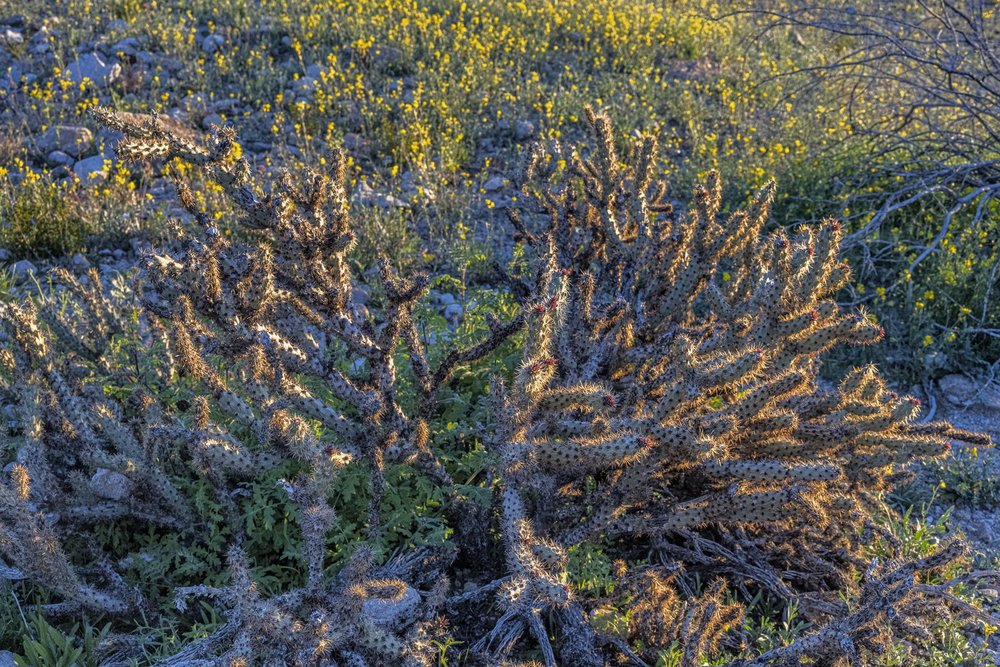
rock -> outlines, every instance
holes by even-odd
[[[91,266],[89,261],[82,253],[76,253],[71,257],[70,263],[73,270],[79,273],[86,272]]]
[[[953,374],[941,378],[938,382],[940,388],[946,399],[952,404],[963,407],[979,407],[994,410],[1000,410],[1000,389],[994,384],[981,380],[974,380],[960,374]]]
[[[38,276],[38,269],[33,263],[28,260],[19,260],[11,266],[12,275],[15,284],[22,284]]]
[[[408,208],[409,205],[395,196],[374,191],[366,182],[362,181],[356,188],[353,196],[353,200],[365,206],[374,207],[383,209],[394,208]],[[289,147],[290,152],[292,147]]]
[[[17,667],[14,657],[14,654],[9,651],[4,650],[0,652],[0,667]]]
[[[111,500],[123,500],[129,493],[131,482],[126,476],[118,472],[102,468],[96,471],[92,477],[88,485],[91,491],[98,496]]]
[[[23,34],[10,28],[6,28],[2,31],[0,31],[0,44],[11,46],[22,44],[24,40]]]
[[[210,130],[214,126],[222,127],[225,123],[222,117],[218,114],[210,113],[203,118],[201,122],[203,129]]]
[[[505,179],[499,176],[494,176],[486,181],[483,186],[484,190],[488,192],[493,192],[498,191],[503,188],[505,183]]]
[[[23,15],[12,15],[6,17],[0,18],[0,25],[13,27],[14,28],[22,28],[26,22],[26,17]]]
[[[514,133],[515,135],[515,139],[519,141],[525,141],[532,138],[535,134],[536,130],[534,124],[528,121],[520,120],[515,123]]]
[[[80,56],[67,67],[67,74],[71,81],[78,85],[88,80],[100,87],[105,87],[117,81],[122,76],[122,66],[114,59],[106,59],[94,51]]]
[[[390,597],[373,597],[366,599],[362,606],[362,613],[379,626],[392,628],[402,626],[414,619],[414,614],[421,601],[420,594],[411,587],[407,586],[401,595],[394,595]]]
[[[93,142],[93,135],[88,128],[80,126],[70,126],[60,125],[49,128],[36,139],[39,153],[46,154],[56,151],[60,151],[77,159],[90,148]]]
[[[5,248],[0,247],[0,262],[8,262],[11,256],[9,251]]]
[[[350,151],[356,151],[361,150],[365,143],[363,137],[357,133],[349,132],[344,135],[343,143],[344,148]]]
[[[118,32],[126,30],[128,26],[127,22],[122,19],[115,19],[110,21],[109,21],[104,30],[107,32],[119,31]]]
[[[451,294],[446,292],[442,292],[437,295],[437,300],[440,305],[446,307],[457,303],[456,298]]]
[[[225,39],[222,35],[212,34],[203,39],[201,45],[201,49],[206,53],[212,54],[220,50],[225,44]]]
[[[382,66],[388,66],[404,62],[405,55],[403,51],[396,47],[384,45],[374,46],[371,52],[375,63]]]
[[[238,112],[241,104],[240,100],[235,98],[226,98],[228,99],[217,100],[211,103],[209,107],[209,111],[215,113],[228,113],[232,114]]]
[[[305,76],[293,81],[291,85],[293,93],[304,96],[310,95],[315,91],[317,83],[316,79],[309,76]]]
[[[108,176],[108,171],[105,158],[101,154],[78,161],[73,167],[73,171],[77,178],[85,184],[95,185],[104,182]]]
[[[457,325],[461,319],[464,311],[463,307],[459,304],[455,303],[447,306],[444,310],[444,317],[450,324]]]
[[[71,165],[75,160],[73,157],[60,150],[55,150],[46,155],[46,163],[50,166],[54,167],[59,166]]]
[[[123,55],[131,57],[136,55],[140,48],[140,43],[138,39],[134,37],[129,37],[121,40],[114,44],[110,49],[115,53],[119,53]]]

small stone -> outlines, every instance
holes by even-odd
[[[24,40],[22,33],[6,27],[0,34],[0,43],[9,46],[22,44]]]
[[[216,34],[210,34],[202,40],[201,47],[204,52],[210,54],[219,51],[225,44],[225,39],[223,36]]]
[[[4,650],[0,652],[0,667],[17,667],[17,665],[14,658],[14,654],[9,651]]]
[[[76,253],[71,257],[70,263],[73,270],[79,273],[86,272],[91,266],[89,261],[82,253]]]
[[[488,192],[494,192],[502,189],[505,183],[505,179],[499,176],[494,176],[487,180],[484,184],[483,188]]]
[[[222,127],[225,123],[224,119],[218,114],[212,113],[205,116],[202,120],[201,124],[204,129],[209,130],[214,126]]]
[[[36,141],[38,149],[43,155],[56,151],[60,151],[77,159],[90,148],[93,142],[93,135],[88,128],[80,126],[70,126],[60,125],[49,128],[38,137]]]
[[[515,123],[514,133],[515,135],[515,139],[519,141],[525,141],[532,138],[535,134],[536,130],[534,124],[528,121],[520,120]]]
[[[362,613],[379,626],[392,628],[403,626],[412,620],[421,600],[419,593],[411,587],[407,586],[402,595],[395,599],[371,597],[362,604]]]
[[[38,269],[33,263],[28,260],[20,260],[11,265],[12,276],[15,284],[22,284],[37,277],[38,275]]]
[[[122,72],[122,67],[118,62],[112,59],[106,59],[95,52],[82,55],[67,67],[67,75],[72,82],[79,85],[87,79],[100,87],[105,87],[120,79]]]
[[[374,191],[366,182],[362,181],[356,188],[353,196],[353,200],[365,206],[384,209],[393,208],[407,208],[408,204],[395,196]],[[290,152],[292,147],[289,147]]]
[[[316,79],[309,76],[304,76],[292,82],[292,91],[298,95],[310,95],[315,91],[317,83]]]
[[[383,45],[378,45],[372,50],[372,54],[376,63],[383,66],[388,66],[400,63],[404,60],[405,56],[404,52],[400,49],[396,47]]]
[[[78,161],[73,167],[73,171],[77,178],[84,184],[95,185],[104,182],[108,176],[108,170],[105,164],[106,162],[103,156],[98,155]]]
[[[1000,388],[993,384],[980,380],[974,380],[960,374],[953,374],[941,378],[938,382],[942,392],[947,400],[954,405],[965,407],[981,407],[993,410],[1000,410]]]
[[[128,37],[119,41],[112,46],[112,52],[119,53],[131,57],[136,55],[140,48],[140,43],[138,39],[134,37]]]
[[[358,133],[349,132],[344,135],[343,142],[344,148],[350,151],[359,151],[364,145],[364,139]]]
[[[60,150],[55,150],[46,155],[46,163],[50,166],[54,167],[59,166],[71,165],[75,160],[72,156]]]
[[[447,306],[444,310],[444,317],[450,323],[456,325],[459,323],[464,311],[462,306],[456,303]]]
[[[102,468],[96,471],[92,477],[88,486],[93,493],[103,498],[111,500],[122,500],[128,495],[130,487],[130,480],[124,475],[118,472]]]

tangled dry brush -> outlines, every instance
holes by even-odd
[[[72,562],[64,542],[96,525],[123,521],[189,536],[198,532],[180,479],[206,479],[235,526],[242,523],[232,496],[237,484],[293,460],[299,473],[284,486],[299,510],[305,584],[267,597],[259,591],[238,538],[229,548],[227,586],[194,585],[175,591],[175,607],[183,613],[192,597],[208,598],[226,622],[159,665],[435,665],[445,622],[467,647],[467,664],[510,665],[533,656],[547,665],[648,664],[662,648],[679,647],[685,666],[737,641],[747,602],[758,591],[799,606],[814,628],[790,645],[730,665],[836,664],[863,665],[899,637],[924,634],[928,617],[975,611],[926,575],[967,555],[957,540],[925,560],[868,562],[862,550],[880,532],[871,517],[877,497],[907,478],[906,464],[946,453],[951,439],[988,444],[945,423],[917,423],[918,401],[892,393],[873,367],[856,368],[832,388],[818,382],[819,355],[836,345],[871,345],[884,333],[862,313],[842,313],[832,298],[850,275],[836,257],[842,232],[836,221],[787,232],[764,232],[775,186],[764,187],[746,210],[720,218],[721,182],[712,173],[687,212],[675,214],[655,176],[658,146],[652,137],[639,141],[623,164],[606,117],[587,111],[593,138],[589,156],[535,148],[524,174],[522,193],[530,204],[508,214],[527,258],[501,280],[520,301],[520,315],[505,323],[492,318],[481,340],[430,365],[413,313],[429,286],[427,275],[397,276],[383,260],[379,270],[383,307],[370,311],[355,298],[348,254],[353,246],[343,155],[333,153],[328,174],[289,175],[266,191],[254,184],[231,131],[219,130],[205,150],[165,131],[156,121],[100,109],[94,117],[123,135],[116,152],[123,160],[178,160],[199,166],[236,204],[243,234],[222,235],[186,185],[178,182],[179,198],[198,223],[173,252],[145,257],[137,323],[160,382],[194,382],[200,393],[186,414],[140,388],[124,399],[107,395],[99,380],[119,373],[108,342],[135,326],[93,273],[83,279],[62,272],[63,300],[3,304],[3,389],[17,404],[16,463],[0,491],[0,576],[31,580],[52,592],[48,613],[162,614],[142,586],[130,585],[107,553]],[[331,532],[338,520],[328,494],[332,480],[354,459],[368,467],[368,531],[373,544],[381,534],[386,464],[400,461],[433,480],[451,499],[445,511],[456,526],[488,518],[475,541],[460,529],[447,549],[411,549],[386,560],[374,547],[359,547],[338,572],[327,563]],[[440,408],[436,396],[457,368],[477,362],[516,336],[523,336],[523,361],[513,379],[492,381],[493,418],[480,435],[489,448],[495,502],[492,514],[459,493],[428,434]],[[615,556],[614,590],[601,600],[578,598],[567,583],[567,551],[596,544]],[[625,632],[608,633],[594,622],[597,606],[613,606],[629,619]],[[123,664],[141,648],[125,633],[117,636],[106,664]],[[503,557],[481,555],[479,572],[455,568],[456,553],[485,547]],[[695,590],[691,573],[708,583]]]

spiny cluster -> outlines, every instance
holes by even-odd
[[[836,388],[825,388],[818,379],[819,355],[834,346],[873,344],[885,334],[863,313],[843,313],[831,298],[849,279],[848,267],[836,259],[842,230],[836,222],[766,233],[764,228],[775,189],[770,183],[743,209],[720,221],[722,186],[717,172],[695,194],[690,211],[673,216],[662,183],[653,183],[657,142],[647,138],[636,145],[625,167],[619,161],[607,117],[587,113],[596,140],[589,157],[570,156],[568,180],[552,184],[558,160],[536,150],[528,164],[523,192],[548,222],[544,233],[515,210],[509,217],[534,255],[539,276],[536,300],[528,312],[525,363],[497,409],[502,427],[495,437],[503,458],[503,537],[519,595],[482,646],[498,644],[493,655],[505,655],[512,622],[532,624],[538,609],[562,609],[570,602],[558,584],[566,579],[565,558],[540,558],[591,541],[622,539],[626,552],[644,543],[675,567],[721,568],[784,599],[802,598],[804,611],[814,622],[845,612],[834,591],[852,589],[859,544],[853,536],[870,523],[871,501],[907,476],[893,467],[947,452],[950,437],[982,442],[982,437],[956,431],[944,423],[914,424],[920,402],[891,392],[872,366],[849,372]],[[634,629],[647,643],[658,644],[641,622]],[[706,632],[693,632],[687,645],[701,648]],[[533,632],[546,653],[551,651],[546,631]],[[601,664],[596,649],[587,664]]]
[[[230,554],[233,584],[223,589],[196,586],[182,593],[213,596],[230,612],[226,627],[176,658],[220,665],[263,657],[305,666],[336,658],[354,664],[428,664],[432,654],[421,629],[439,604],[438,579],[446,562],[410,554],[400,570],[374,569],[374,552],[362,550],[337,578],[327,574],[328,536],[337,519],[326,495],[339,468],[357,457],[368,465],[370,493],[368,532],[373,541],[380,539],[384,462],[403,459],[445,486],[451,481],[429,448],[427,422],[436,409],[434,394],[456,368],[491,352],[522,325],[490,320],[491,332],[473,347],[455,349],[434,369],[427,361],[411,313],[429,284],[426,275],[403,280],[381,262],[382,309],[372,314],[356,299],[347,257],[355,239],[349,225],[344,154],[334,151],[329,172],[293,179],[288,173],[267,192],[249,180],[249,164],[237,155],[235,134],[223,128],[204,146],[177,135],[156,119],[98,108],[92,115],[123,135],[115,150],[125,160],[181,160],[198,166],[230,196],[252,241],[232,240],[215,228],[187,184],[177,182],[180,200],[197,222],[195,233],[182,237],[170,251],[148,254],[143,260],[140,320],[147,336],[165,343],[166,370],[156,383],[194,385],[196,394],[183,416],[139,390],[127,406],[102,395],[100,380],[119,371],[102,356],[112,339],[125,329],[123,310],[106,300],[95,271],[82,282],[68,273],[61,274],[70,308],[5,305],[0,318],[11,342],[4,350],[5,373],[20,411],[19,459],[10,485],[4,485],[0,547],[12,573],[36,580],[62,597],[64,610],[155,611],[109,562],[83,569],[71,566],[59,545],[83,523],[129,518],[189,534],[185,539],[200,539],[186,498],[173,481],[193,474],[208,480],[236,530]],[[307,567],[307,586],[272,598],[261,597],[250,582],[240,540],[241,517],[231,495],[238,485],[288,462],[301,472],[285,488],[301,510],[302,550]],[[406,346],[417,386],[418,408],[407,415],[396,400],[398,341]],[[402,592],[419,602],[389,628],[360,611]],[[333,439],[322,442],[313,434],[317,421]]]
[[[188,186],[178,182],[179,197],[198,225],[170,249],[144,257],[136,332],[94,272],[82,279],[59,273],[66,300],[0,306],[0,373],[5,400],[17,406],[16,460],[0,490],[0,577],[31,579],[59,596],[48,612],[160,613],[103,555],[89,564],[72,563],[61,545],[97,521],[122,521],[203,541],[185,484],[207,483],[232,528],[228,586],[193,585],[175,592],[182,613],[193,595],[211,598],[227,622],[165,661],[165,665],[433,665],[438,618],[480,619],[494,596],[500,613],[489,631],[458,629],[474,660],[491,665],[507,662],[525,633],[534,638],[544,663],[595,667],[623,657],[641,665],[672,645],[690,667],[725,643],[744,617],[740,598],[760,591],[797,604],[814,626],[802,640],[730,667],[847,660],[856,666],[899,634],[920,634],[919,617],[928,596],[946,600],[948,586],[917,585],[917,578],[966,554],[957,542],[930,559],[871,566],[861,558],[861,543],[877,531],[870,512],[874,498],[907,477],[902,465],[946,452],[951,438],[987,443],[942,423],[919,423],[917,401],[892,393],[873,367],[856,368],[830,387],[818,380],[819,355],[835,345],[873,343],[884,334],[865,314],[843,314],[831,298],[850,276],[836,256],[842,232],[835,222],[765,233],[774,186],[765,186],[746,209],[720,221],[721,181],[712,173],[687,212],[675,215],[656,173],[656,141],[644,138],[622,164],[606,117],[587,112],[596,140],[590,156],[568,155],[568,174],[555,173],[561,161],[535,149],[525,171],[523,208],[509,215],[532,263],[530,279],[504,276],[522,301],[521,314],[506,324],[490,318],[490,332],[472,347],[453,349],[432,369],[417,332],[413,310],[429,284],[428,276],[398,277],[383,260],[378,273],[385,301],[371,311],[358,300],[347,254],[352,246],[343,154],[330,155],[330,171],[284,178],[267,190],[254,183],[231,130],[219,130],[205,146],[177,136],[155,120],[98,109],[94,117],[124,135],[117,149],[124,159],[181,160],[199,166],[235,203],[245,233],[229,237],[215,227]],[[386,461],[403,461],[442,487],[453,512],[478,517],[429,445],[438,391],[456,368],[479,359],[525,328],[523,362],[510,382],[491,381],[494,418],[479,434],[492,450],[487,472],[498,484],[496,541],[504,556],[499,572],[486,560],[484,586],[446,598],[454,554],[412,549],[377,567]],[[305,583],[267,597],[253,584],[236,493],[279,465],[296,472],[280,483],[298,509]],[[329,537],[339,521],[328,496],[337,474],[353,459],[369,470],[368,544],[333,575],[328,565]],[[627,636],[602,633],[596,607],[577,599],[567,582],[571,548],[598,544],[617,558],[614,591],[592,605],[611,605],[625,613]],[[140,377],[107,354],[122,336],[139,336],[150,349],[161,348],[149,377]],[[156,400],[157,389],[180,386],[195,394],[186,409]],[[415,401],[401,402],[400,351],[406,352]],[[101,390],[105,379],[137,389],[128,400],[114,400]],[[687,585],[692,570],[711,583],[699,592]],[[855,594],[858,605],[848,609],[843,593]]]

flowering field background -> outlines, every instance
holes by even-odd
[[[506,210],[519,204],[518,179],[532,145],[578,144],[584,136],[586,104],[608,113],[622,147],[639,133],[658,136],[670,201],[682,202],[711,169],[722,172],[725,210],[742,206],[772,177],[779,185],[770,225],[790,228],[834,216],[844,221],[852,282],[837,297],[844,306],[859,307],[887,331],[884,344],[834,353],[827,362],[831,374],[870,360],[902,391],[916,387],[949,416],[964,407],[977,428],[997,429],[1000,394],[994,387],[1000,359],[1000,15],[994,2],[967,2],[946,21],[948,3],[830,3],[809,9],[778,0],[742,12],[742,3],[624,0],[394,0],[301,2],[289,0],[57,0],[0,4],[0,299],[16,300],[45,287],[51,266],[127,281],[142,252],[168,243],[194,219],[175,199],[171,176],[190,178],[197,203],[212,211],[223,234],[239,236],[233,207],[219,187],[180,163],[125,165],[110,150],[114,133],[97,125],[87,113],[99,105],[158,117],[170,130],[195,142],[221,126],[235,127],[240,154],[260,176],[327,165],[331,146],[345,149],[357,244],[350,261],[365,269],[383,252],[400,271],[425,270],[436,276],[425,311],[429,329],[469,335],[483,327],[485,314],[514,307],[493,289],[494,264],[519,260]],[[940,505],[956,504],[986,534],[1000,493],[987,452],[956,452],[890,505],[918,507],[915,515],[888,514],[887,523],[919,551],[945,533],[948,516],[918,510],[932,498]],[[0,604],[0,646],[18,653],[19,664],[101,664],[91,654],[106,620],[91,617],[52,624],[21,609],[46,594],[26,584],[12,584]],[[401,466],[388,472],[396,504],[389,546],[446,541],[450,528],[435,507],[438,493]],[[191,579],[220,565],[221,545],[178,545],[151,535],[134,551],[157,555],[138,576],[163,578],[166,597],[172,577]],[[221,623],[207,604],[198,617],[161,617],[141,628],[148,656],[166,655]],[[254,496],[258,512],[247,519],[259,553],[285,549],[290,512],[269,488]],[[472,443],[476,417],[470,399],[486,382],[487,370],[468,373],[439,425],[437,437]],[[982,641],[996,629],[986,623],[976,641],[954,627],[941,628],[927,665],[987,664]],[[748,633],[763,649],[801,632],[793,611],[766,609],[749,622]],[[612,564],[601,553],[571,553],[580,591],[600,591]],[[344,545],[359,541],[365,517],[342,510]],[[361,470],[338,480],[343,497],[365,493]],[[476,478],[478,450],[472,444],[456,466]],[[261,583],[279,588],[287,573],[275,568]],[[441,664],[456,664],[460,650],[441,646]],[[32,640],[50,657],[25,657]],[[110,545],[122,537],[110,531],[97,538]]]

